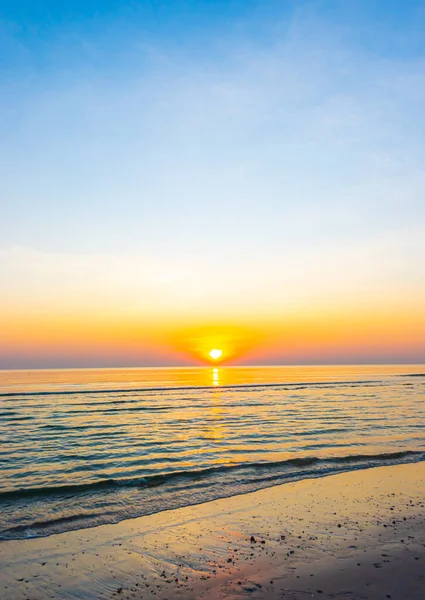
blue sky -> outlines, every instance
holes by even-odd
[[[0,180],[2,203],[0,262],[5,316],[11,306],[66,304],[70,311],[92,306],[94,278],[102,297],[115,296],[118,285],[128,297],[136,295],[143,310],[149,285],[137,286],[155,268],[173,282],[194,273],[190,298],[175,291],[174,304],[214,312],[213,305],[204,301],[201,290],[218,305],[236,306],[241,297],[253,296],[252,315],[310,302],[378,304],[403,295],[403,307],[416,302],[425,295],[425,217],[423,157],[425,153],[425,8],[423,2],[377,1],[161,1],[153,2],[0,0]],[[268,301],[258,300],[259,285]]]

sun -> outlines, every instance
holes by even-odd
[[[223,353],[221,349],[218,349],[214,348],[216,349],[211,349],[209,353],[210,358],[214,360],[217,360],[221,358]]]

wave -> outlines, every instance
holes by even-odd
[[[217,386],[209,385],[207,386],[190,386],[168,387],[149,387],[127,388],[100,389],[62,390],[23,391],[17,392],[1,392],[0,396],[5,398],[12,397],[67,395],[109,394],[116,393],[133,393],[156,392],[190,391],[217,390]],[[219,389],[244,390],[263,388],[292,389],[307,389],[311,387],[318,387],[322,388],[338,386],[355,386],[374,385],[381,386],[386,384],[386,380],[349,380],[345,381],[294,382],[257,383],[245,384],[231,384],[219,386]]]
[[[32,522],[29,526],[28,524],[18,525],[5,530],[4,530],[3,534],[11,534],[13,533],[17,534],[21,532],[26,532],[30,529],[46,529],[58,525],[63,525],[69,523],[74,523],[77,521],[82,521],[91,519],[97,516],[105,516],[105,513],[99,513],[98,515],[95,513],[80,513],[78,514],[72,515],[50,519],[42,520]]]
[[[403,374],[400,376],[405,377],[425,377],[425,373],[412,373],[408,374]]]
[[[397,451],[377,454],[356,454],[340,457],[320,458],[316,456],[308,456],[281,461],[244,464],[225,465],[190,471],[180,471],[124,480],[107,479],[87,484],[10,491],[0,495],[0,542],[9,540],[42,537],[73,530],[84,529],[100,525],[116,523],[128,519],[234,496],[290,482],[327,476],[344,472],[374,467],[417,462],[425,459],[425,452],[411,451]]]
[[[342,466],[357,463],[369,466],[405,459],[420,460],[425,460],[425,453],[418,451],[397,451],[397,452],[373,454],[359,454],[336,457],[321,458],[314,456],[287,459],[282,461],[242,463],[230,465],[223,465],[194,470],[184,470],[152,475],[138,478],[118,479],[111,478],[88,483],[56,486],[49,486],[37,488],[25,488],[10,490],[0,493],[0,502],[30,498],[57,496],[66,496],[129,488],[150,488],[172,483],[174,481],[179,480],[183,482],[201,480],[214,475],[235,472],[247,472],[252,471],[259,474],[272,471],[285,469],[289,467],[295,467],[301,470],[305,467],[310,467],[314,465],[327,465]]]

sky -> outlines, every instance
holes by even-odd
[[[224,364],[420,363],[425,361],[425,74],[425,4],[415,0],[132,0],[0,0],[0,368],[203,365],[211,348],[222,348]]]

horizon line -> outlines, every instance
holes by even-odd
[[[384,366],[420,366],[425,365],[425,360],[422,362],[405,362],[401,361],[393,362],[368,362],[326,363],[289,363],[269,364],[219,364],[215,363],[200,365],[163,365],[149,366],[145,365],[135,366],[105,366],[55,367],[13,367],[5,368],[0,366],[0,371],[60,371],[67,370],[71,371],[76,370],[137,370],[141,369],[152,370],[181,369],[191,369],[246,368],[255,368],[312,367],[337,367]]]

